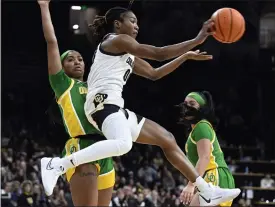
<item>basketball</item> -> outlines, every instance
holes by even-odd
[[[225,43],[232,43],[237,41],[243,36],[245,29],[245,22],[244,18],[241,13],[240,13],[236,10],[232,8],[221,8],[214,13],[211,18],[214,22],[215,24],[213,29],[216,33],[212,36],[220,42]]]

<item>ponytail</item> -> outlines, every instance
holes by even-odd
[[[107,11],[105,15],[103,16],[96,16],[92,24],[88,25],[90,32],[93,36],[94,37],[98,40],[98,39],[102,39],[107,33],[113,32],[114,27],[113,24],[115,20],[123,21],[122,15],[130,10],[120,7],[114,7]]]

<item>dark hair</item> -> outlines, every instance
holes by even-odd
[[[204,114],[204,118],[208,120],[213,126],[214,128],[217,127],[218,123],[217,116],[216,118],[215,112],[215,108],[213,99],[211,93],[208,91],[201,91],[203,92],[198,92],[206,101],[206,105],[202,106],[201,109],[202,113]]]
[[[89,25],[89,29],[91,30],[93,36],[97,37],[97,39],[102,39],[105,34],[113,31],[113,22],[116,20],[123,21],[123,17],[122,15],[127,12],[132,11],[122,7],[115,7],[110,9],[104,14],[106,15],[102,16],[96,16],[92,24]]]

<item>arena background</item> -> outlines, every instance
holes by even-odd
[[[275,3],[271,1],[182,1],[162,1],[136,0],[132,8],[139,18],[139,42],[160,46],[171,44],[194,38],[197,34],[203,22],[208,19],[215,10],[224,7],[233,7],[242,13],[246,21],[246,33],[239,42],[232,44],[221,44],[211,37],[199,48],[213,55],[214,59],[208,62],[186,62],[175,72],[156,82],[132,75],[124,91],[126,107],[159,123],[174,134],[179,145],[183,148],[186,140],[187,129],[182,125],[177,124],[178,112],[174,106],[182,101],[188,92],[196,90],[209,90],[213,95],[220,124],[217,132],[228,163],[234,173],[237,186],[243,188],[243,192],[235,202],[236,206],[252,206],[275,205],[275,187],[266,190],[260,183],[269,174],[275,180],[275,106],[275,81],[274,76],[275,64]],[[2,121],[1,178],[2,206],[19,206],[24,198],[24,186],[30,181],[33,188],[33,203],[28,206],[72,206],[68,185],[61,179],[53,197],[46,199],[40,183],[39,160],[46,155],[59,155],[67,138],[63,126],[59,124],[57,107],[54,103],[54,96],[48,83],[46,45],[42,31],[39,5],[34,1],[17,1],[7,0],[2,2]],[[163,155],[157,147],[144,146],[135,144],[133,150],[126,155],[115,159],[117,175],[116,190],[112,204],[114,206],[118,205],[118,199],[125,206],[129,197],[135,198],[140,205],[179,206],[178,196],[181,188],[186,184],[186,180],[167,163]],[[86,73],[88,74],[92,58],[96,45],[90,44],[85,34],[86,28],[85,19],[93,16],[95,12],[102,14],[113,6],[128,6],[129,1],[90,1],[51,1],[51,13],[60,50],[74,49],[80,51],[86,63]],[[145,180],[142,171],[145,165],[153,179],[151,182]],[[150,61],[153,66],[158,66],[158,62]]]

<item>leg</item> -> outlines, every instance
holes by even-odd
[[[100,190],[98,192],[98,206],[103,207],[109,206],[109,204],[110,204],[113,192],[113,187],[111,187],[106,189]]]
[[[98,205],[98,201],[97,174],[98,174],[96,166],[89,164],[85,164],[77,167],[74,174],[73,175],[70,180],[70,188],[72,196],[72,198],[74,206],[96,206]]]
[[[76,152],[71,155],[64,158],[61,163],[65,166],[65,171],[69,168],[82,164],[115,156],[120,156],[126,153],[131,150],[132,146],[132,138],[130,129],[128,126],[127,120],[123,112],[119,111],[109,115],[102,121],[102,125],[101,129],[103,133],[107,140],[97,142],[90,146],[80,151]],[[73,166],[71,160],[72,160],[74,165]]]
[[[146,119],[146,120],[142,128],[138,138],[136,142],[144,144],[156,145],[162,148],[163,151],[165,155],[169,162],[183,174],[189,180],[194,183],[199,176],[199,175],[196,171],[193,166],[182,151],[177,144],[173,135],[165,129],[156,123],[150,120]]]
[[[223,202],[234,199],[236,197],[240,194],[240,189],[223,189],[207,184],[205,180],[201,177],[199,175],[195,169],[186,157],[182,151],[177,145],[173,135],[153,121],[147,119],[144,123],[138,138],[137,142],[145,144],[148,144],[160,146],[165,154],[170,163],[176,167],[180,172],[188,178],[191,182],[195,181],[195,185],[199,188],[199,199],[200,205],[205,206],[214,206]]]
[[[107,159],[99,160],[98,162],[101,168],[100,169],[100,174],[98,178],[98,188],[99,192],[98,197],[98,206],[102,207],[109,206],[109,205],[111,201],[113,190],[115,183],[115,171],[112,158],[105,158]]]

